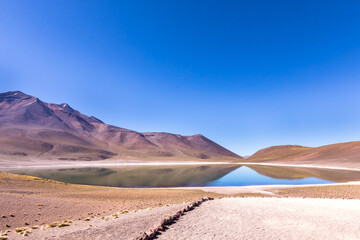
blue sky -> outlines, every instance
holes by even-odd
[[[33,1],[3,0],[0,4],[0,91],[20,90],[49,102],[66,103],[88,115],[93,115],[108,123],[139,131],[162,131],[189,135],[200,133],[241,155],[248,155],[263,147],[282,144],[295,144],[314,146],[346,141],[360,140],[360,1],[139,1],[83,1],[71,0]]]

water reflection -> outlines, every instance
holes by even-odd
[[[360,172],[352,171],[306,168],[275,167],[263,166],[215,165],[199,165],[197,166],[139,166],[108,168],[80,168],[46,169],[16,170],[11,172],[21,174],[30,175],[64,182],[82,184],[121,187],[172,187],[195,186],[236,186],[286,184],[315,184],[337,182],[360,181]]]
[[[261,185],[265,185],[284,184],[291,185],[314,184],[320,184],[331,183],[333,182],[314,177],[309,177],[294,179],[282,179],[274,178],[262,175],[258,173],[252,169],[244,166],[235,170],[224,176],[214,181],[208,182],[205,186],[240,186]]]

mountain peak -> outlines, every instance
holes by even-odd
[[[0,93],[0,99],[12,99],[10,98],[17,99],[27,98],[31,97],[31,96],[24,93],[20,91],[8,91],[10,92]]]
[[[192,137],[198,137],[203,138],[205,136],[201,134],[196,134],[194,135],[189,136]]]
[[[117,154],[124,158],[131,158],[135,159],[146,158],[157,159],[161,157],[176,159],[221,159],[225,158],[233,160],[239,159],[240,157],[219,145],[213,142],[200,134],[189,136],[183,136],[178,134],[164,133],[141,133],[134,131],[105,124],[100,120],[94,117],[90,117],[70,107],[68,103],[57,104],[44,102],[35,97],[23,93],[19,91],[11,91],[13,92],[0,93],[0,132],[7,129],[13,128],[20,129],[23,133],[26,144],[35,144],[37,148],[35,155],[50,158],[57,157],[62,158],[67,157],[71,159],[100,159],[111,158]],[[19,139],[11,138],[16,148],[22,151],[21,145]],[[45,146],[52,146],[52,150],[46,149],[42,152],[44,144],[49,144]],[[2,141],[0,138],[0,157],[2,148]],[[32,149],[35,147],[28,147],[26,148]]]
[[[72,112],[75,111],[74,109],[70,107],[70,105],[66,103],[63,103],[59,105],[64,111]]]
[[[17,91],[9,91],[4,93],[0,93],[0,95],[11,95],[24,94],[23,92],[19,91],[15,90]]]

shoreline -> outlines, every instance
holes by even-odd
[[[235,164],[246,165],[260,165],[265,166],[284,167],[292,167],[311,168],[315,168],[326,169],[341,170],[356,171],[360,171],[360,168],[339,167],[335,166],[325,166],[317,165],[299,164],[290,164],[272,163],[256,163],[240,162],[242,163],[237,163]]]
[[[360,171],[360,169],[353,168],[311,165],[282,164],[272,163],[251,163],[241,162],[237,163],[225,162],[126,162],[122,161],[114,162],[107,161],[95,162],[72,162],[68,164],[58,164],[59,160],[52,165],[49,165],[51,161],[43,161],[36,165],[35,162],[26,162],[30,165],[16,165],[16,163],[11,166],[0,166],[0,172],[11,172],[11,170],[22,169],[52,169],[73,168],[122,167],[138,167],[145,166],[143,167],[164,166],[186,166],[209,165],[223,165],[256,166],[286,167],[303,168],[328,169],[343,171]],[[313,184],[301,184],[297,185],[291,184],[257,185],[239,186],[191,186],[169,187],[160,188],[158,187],[142,187],[138,188],[134,187],[130,187],[125,189],[157,189],[180,190],[198,190],[211,193],[224,194],[254,193],[267,194],[274,194],[266,190],[275,189],[295,188],[302,187],[320,187],[333,186],[356,185],[360,185],[360,181],[351,181],[347,182],[341,182]],[[87,185],[90,186],[98,186],[96,185]],[[122,187],[113,187],[116,188],[124,188]],[[80,186],[84,184],[76,184]],[[102,186],[105,187],[112,187],[110,186]],[[30,176],[29,174],[24,176]]]
[[[292,188],[320,187],[347,186],[360,186],[360,181],[349,181],[351,182],[339,183],[314,184],[294,185],[279,184],[275,185],[261,185],[239,186],[216,186],[194,187],[187,187],[165,188],[168,189],[172,189],[177,190],[175,189],[188,190],[200,190],[206,192],[221,194],[229,194],[252,193],[257,193],[264,194],[273,195],[273,193],[265,190],[272,190]]]
[[[58,160],[54,165],[49,165],[50,161],[44,161],[37,165],[31,165],[31,161],[29,165],[18,165],[8,166],[0,167],[0,171],[5,172],[11,172],[11,170],[24,169],[52,169],[75,168],[85,168],[116,167],[139,167],[144,166],[144,167],[167,166],[186,166],[209,165],[239,165],[239,167],[244,166],[260,166],[283,167],[306,168],[323,169],[327,169],[343,171],[353,171],[358,172],[360,169],[355,168],[335,167],[329,166],[307,165],[286,164],[268,163],[250,163],[242,162],[238,163],[222,162],[122,162],[115,162],[105,161],[88,163],[90,162],[73,162],[69,164],[58,164]],[[266,190],[273,189],[295,188],[300,187],[328,186],[351,185],[360,185],[360,181],[349,181],[347,182],[341,182],[313,184],[302,184],[298,185],[290,184],[258,185],[236,186],[190,186],[168,187],[161,188],[157,187],[146,187],[134,188],[137,189],[165,189],[198,190],[215,193],[226,194],[230,194],[243,193],[247,192],[269,194]]]
[[[86,228],[86,232],[90,229],[88,223],[99,229],[108,228],[109,218],[124,217],[125,222],[131,220],[132,214],[126,215],[122,214],[141,210],[146,213],[152,213],[148,210],[165,209],[160,215],[168,214],[170,207],[192,201],[205,197],[211,197],[219,199],[226,198],[274,198],[277,202],[287,198],[298,198],[303,202],[302,198],[323,198],[344,200],[342,199],[360,199],[360,182],[354,182],[327,184],[305,185],[267,185],[232,187],[194,187],[172,188],[127,188],[107,187],[66,183],[23,175],[0,172],[0,211],[8,217],[1,219],[0,231],[8,229],[31,226],[42,226],[47,233],[59,228],[48,228],[47,226],[54,222],[60,223],[66,220],[74,221],[73,227],[77,227],[81,222]],[[34,230],[34,239],[38,239]],[[134,226],[138,226],[138,220]],[[12,237],[18,235],[13,233]],[[154,224],[150,220],[151,226]]]
[[[186,166],[209,165],[228,165],[251,166],[289,167],[300,168],[329,169],[343,171],[360,171],[360,169],[354,168],[338,167],[328,166],[287,164],[269,163],[254,163],[240,162],[236,163],[226,162],[140,162],[122,161],[112,162],[108,161],[94,162],[73,162],[65,164],[58,164],[62,162],[57,161],[50,166],[51,161],[43,161],[36,165],[35,162],[26,162],[30,165],[17,165],[1,167],[0,163],[0,171],[5,172],[18,169],[52,169],[73,168],[122,167],[138,167],[145,166],[143,167],[166,166]],[[124,189],[149,189],[158,190],[162,189],[167,190],[197,190],[209,193],[229,195],[249,193],[254,194],[275,195],[271,190],[280,189],[286,189],[314,187],[345,186],[360,186],[360,181],[350,181],[348,182],[341,182],[314,184],[299,184],[301,185],[287,184],[261,185],[235,186],[195,186],[173,187],[166,187],[162,188],[156,187],[142,187],[138,188],[134,187],[126,188]],[[114,188],[121,189],[124,187],[111,187]],[[79,186],[84,184],[75,184]],[[111,186],[102,186],[106,188]],[[95,185],[86,185],[89,186],[97,186]]]
[[[115,163],[108,162],[94,163],[82,162],[78,162],[71,164],[53,164],[50,162],[45,162],[49,164],[39,165],[28,165],[6,166],[0,166],[0,170],[8,169],[29,168],[63,168],[70,167],[74,168],[89,167],[116,167],[137,166],[166,166],[199,165],[237,165],[237,163],[221,162],[113,162]]]
[[[360,171],[360,168],[355,168],[336,166],[326,166],[307,164],[290,164],[272,163],[250,162],[186,162],[152,162],[130,161],[118,161],[114,160],[114,162],[108,161],[104,161],[91,163],[87,162],[74,162],[65,164],[60,161],[42,161],[32,164],[34,162],[26,162],[26,164],[19,165],[11,163],[0,164],[0,170],[15,169],[25,168],[29,169],[44,168],[65,168],[69,167],[73,168],[90,167],[120,167],[143,166],[180,166],[203,165],[240,165],[244,166],[251,165],[281,167],[311,168],[326,169],[339,170],[356,171]]]

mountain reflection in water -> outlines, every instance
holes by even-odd
[[[81,168],[67,168],[15,170],[10,172],[28,175],[70,183],[105,186],[120,187],[175,187],[198,186],[237,186],[260,185],[289,184],[299,185],[304,184],[317,184],[337,182],[360,181],[360,172],[356,171],[351,171],[313,168],[261,166],[257,165],[245,166],[226,164],[228,165],[196,165],[188,166],[137,166],[97,168],[93,167]]]

